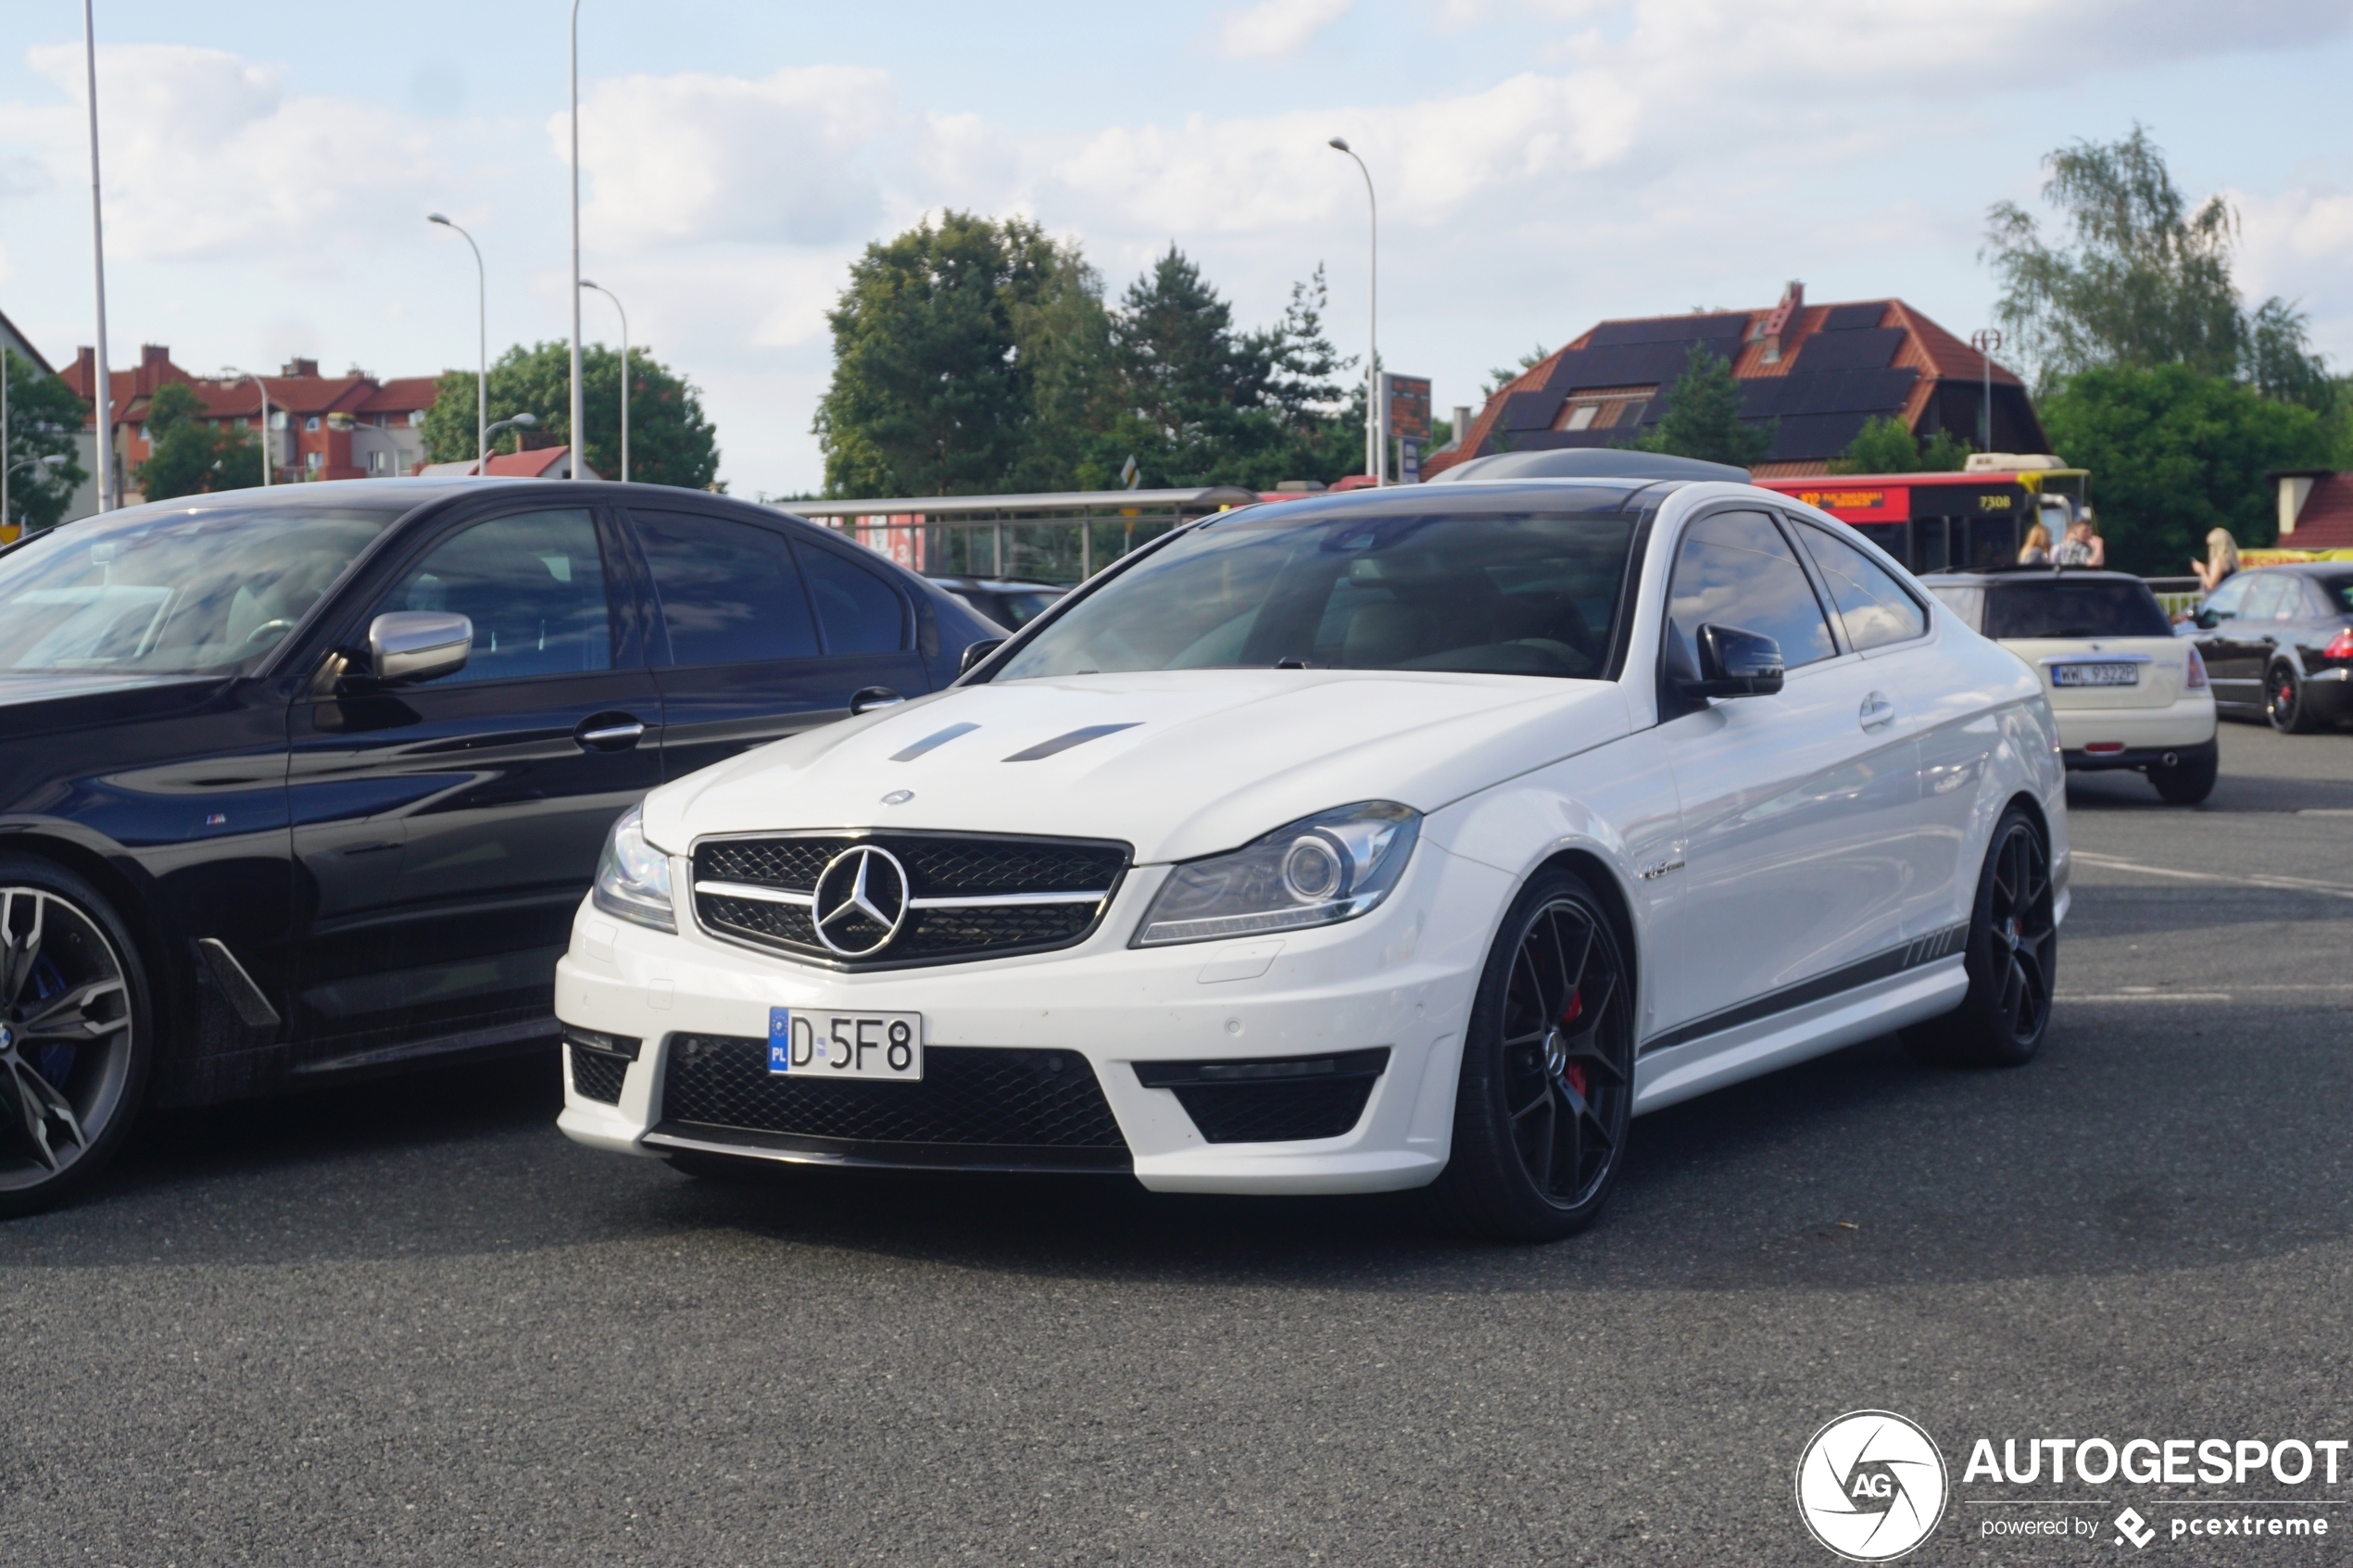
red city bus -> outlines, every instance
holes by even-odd
[[[1814,506],[1855,526],[1915,572],[2014,564],[2029,526],[2041,521],[2056,546],[2070,521],[2086,507],[2088,470],[2050,467],[1982,469],[1977,471],[1757,478],[1754,483]]]

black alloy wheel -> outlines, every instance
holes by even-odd
[[[1624,1163],[1633,1098],[1634,980],[1612,920],[1586,883],[1564,870],[1541,872],[1515,903],[1486,964],[1466,1038],[1450,1160],[1429,1196],[1448,1227],[1499,1240],[1541,1243],[1584,1229],[1599,1215]]]
[[[2055,989],[2057,943],[2055,892],[2047,846],[2039,824],[2022,809],[2013,805],[1997,823],[1982,873],[1964,952],[1969,986],[1960,1006],[1947,1015],[1905,1031],[1906,1041],[1924,1059],[1957,1065],[2017,1067],[2032,1060],[2048,1030]]]
[[[2281,734],[2309,734],[2318,727],[2310,718],[2301,692],[2301,683],[2293,666],[2283,661],[2273,664],[2267,672],[2265,683],[2265,710],[2271,726]]]
[[[145,1088],[149,1050],[145,976],[126,931],[102,897],[81,879],[43,860],[0,858],[0,1217],[31,1212],[61,1201],[96,1174],[122,1142]]]

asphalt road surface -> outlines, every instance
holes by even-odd
[[[1841,1411],[1876,1406],[1913,1416],[1943,1443],[1961,1499],[2052,1493],[1960,1482],[1974,1436],[2345,1436],[2352,1274],[2353,734],[2289,739],[2226,723],[2223,782],[2205,809],[2166,809],[2137,775],[2078,781],[2076,904],[2062,944],[2060,1011],[2042,1060],[2018,1073],[1922,1071],[1883,1040],[1642,1120],[1617,1204],[1596,1233],[1552,1248],[1494,1248],[1431,1239],[1382,1202],[1169,1199],[1110,1182],[848,1179],[830,1172],[733,1188],[573,1148],[553,1131],[552,1066],[503,1069],[154,1120],[106,1187],[78,1208],[0,1229],[0,1563],[1831,1563],[1798,1527],[1791,1477],[1807,1436]],[[1987,1543],[1981,1521],[2069,1512],[1957,1504],[1914,1562],[2118,1561],[2111,1541]],[[2335,1538],[2156,1552],[2176,1562],[2346,1562],[2353,1506],[2339,1506]],[[2195,1486],[2133,1495],[2154,1518]]]

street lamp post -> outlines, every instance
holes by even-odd
[[[228,384],[233,387],[239,381],[251,380],[258,390],[260,398],[259,438],[262,458],[262,488],[271,484],[271,471],[274,466],[274,452],[270,431],[270,402],[265,383],[259,376],[230,367],[224,367],[223,375],[230,378]]]
[[[581,305],[579,123],[577,73],[577,24],[580,0],[573,0],[571,14],[571,205],[572,270],[572,332],[570,350],[570,439],[572,449],[571,478],[580,480],[585,466],[583,457],[585,420],[582,362],[582,308]]]
[[[1378,363],[1377,343],[1378,306],[1378,219],[1377,199],[1368,169],[1344,138],[1334,135],[1327,144],[1351,157],[1363,174],[1367,193],[1370,220],[1370,244],[1368,249],[1368,346],[1366,435],[1367,470],[1378,484],[1386,482],[1386,433],[1381,428]]]
[[[526,411],[489,425],[486,434],[495,435],[510,428],[525,429],[535,427],[537,420],[533,413]],[[477,477],[487,477],[487,460],[485,457],[478,462],[476,471]],[[575,455],[574,468],[577,463]]]
[[[486,471],[487,447],[486,356],[486,276],[478,246],[469,232],[442,214],[428,214],[429,222],[451,229],[466,240],[477,261],[478,282],[478,320],[477,472]]]
[[[630,472],[629,421],[630,387],[629,374],[630,339],[625,308],[612,292],[590,280],[582,279],[580,287],[598,292],[612,301],[620,316],[622,334],[620,415],[620,481],[625,483],[629,482]],[[579,467],[580,456],[576,445],[574,467]]]
[[[96,328],[94,396],[99,511],[113,510],[117,503],[112,461],[112,412],[109,378],[105,277],[93,0],[84,0],[86,68],[87,71]]]
[[[1970,345],[1980,352],[1982,360],[1982,394],[1981,440],[1981,450],[1992,450],[1992,414],[1990,387],[1991,354],[2003,346],[2004,336],[1997,329],[1982,329],[1972,334]]]

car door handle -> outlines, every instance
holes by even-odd
[[[1872,729],[1890,722],[1896,715],[1895,706],[1882,694],[1871,691],[1864,699],[1858,714],[1858,722],[1862,728]]]
[[[859,690],[851,696],[849,705],[850,715],[855,716],[875,709],[902,704],[906,699],[893,689],[879,685],[872,685]]]
[[[646,733],[646,724],[624,713],[599,713],[583,721],[574,733],[576,743],[585,749],[603,751],[622,751],[634,748]]]

